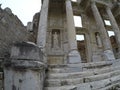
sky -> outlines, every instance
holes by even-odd
[[[1,6],[3,9],[7,7],[9,7],[15,15],[17,15],[20,20],[21,20],[26,27],[27,23],[27,22],[32,21],[34,14],[40,11],[41,7],[41,0],[0,0],[0,4],[2,4],[2,6]]]

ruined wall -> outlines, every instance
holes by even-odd
[[[39,19],[40,13],[38,12],[39,13],[35,13],[35,15],[33,17],[32,25],[32,29],[29,33],[29,35],[28,40],[35,43],[37,42],[37,36],[39,23]]]
[[[7,8],[3,10],[0,8],[0,57],[2,57],[8,53],[12,44],[19,41],[19,42],[26,41],[27,41],[27,36],[28,36],[26,28],[18,18],[17,16],[13,14],[9,8]]]

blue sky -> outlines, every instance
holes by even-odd
[[[0,2],[2,5],[3,10],[5,7],[9,7],[15,15],[17,15],[19,19],[23,22],[24,25],[27,25],[27,22],[32,21],[33,17],[33,16],[35,13],[40,11],[41,5],[41,0],[0,0]]]

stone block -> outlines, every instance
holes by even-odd
[[[75,51],[71,51],[68,56],[68,62],[69,64],[80,63],[81,62],[81,58],[79,53],[77,52],[79,51],[73,50]]]
[[[115,58],[113,52],[110,50],[106,50],[106,52],[105,50],[103,54],[105,59],[106,60],[115,60]]]
[[[28,43],[22,42],[24,43],[18,43],[14,44],[14,46],[12,48],[11,53],[10,60],[5,60],[4,63],[4,79],[5,77],[4,81],[5,83],[4,82],[4,87],[5,89],[3,90],[43,90],[43,86],[45,75],[45,66],[42,61],[43,59],[42,53],[39,48],[35,45]]]
[[[64,64],[64,57],[62,56],[48,56],[48,63],[51,64]]]
[[[90,84],[86,83],[84,84],[82,84],[77,86],[77,90],[91,90]]]
[[[36,70],[37,71],[29,70],[30,69],[23,70],[25,69],[21,70],[16,70],[9,68],[5,68],[4,71],[4,75],[5,73],[4,78],[5,76],[4,83],[5,81],[4,88],[5,86],[4,90],[44,90],[42,89],[43,85],[43,81],[44,77],[43,73],[44,74],[42,70],[41,72]]]
[[[36,60],[34,61],[38,60],[36,61],[42,61],[43,59],[43,54],[40,49],[40,48],[33,44],[28,43],[24,42],[20,43],[18,43],[14,44],[14,45],[11,50],[11,54],[10,58],[14,59],[25,60]]]
[[[32,22],[28,22],[27,25],[27,30],[31,32],[33,31],[33,23]]]

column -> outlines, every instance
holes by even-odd
[[[114,17],[112,13],[110,8],[108,7],[107,6],[106,11],[109,17],[113,30],[115,33],[116,40],[118,44],[119,47],[120,43],[120,30]],[[119,48],[120,50],[120,47]]]
[[[37,45],[43,49],[44,50],[46,46],[46,39],[47,29],[48,15],[48,14],[49,0],[43,0],[43,4],[41,9],[39,22],[38,31],[37,41]]]
[[[104,58],[107,60],[111,60],[115,59],[113,52],[111,48],[111,44],[106,30],[104,26],[104,24],[101,16],[94,1],[93,0],[91,4],[91,8],[93,12],[93,16],[94,15],[99,31],[100,30],[102,41],[104,48]]]
[[[74,24],[73,13],[71,2],[71,0],[66,0],[66,7],[67,21],[67,27],[68,35],[70,50],[70,52],[68,58],[69,56],[69,63],[76,63],[81,62],[81,58],[79,52],[77,50],[77,45],[76,36],[76,32]]]

